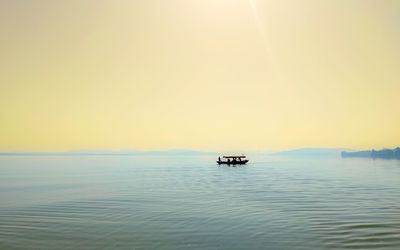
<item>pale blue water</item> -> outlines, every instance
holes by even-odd
[[[254,156],[246,167],[216,166],[214,157],[177,157],[83,156],[0,156],[0,249],[7,249],[396,249],[400,249],[400,161],[390,160],[324,158],[273,158]]]

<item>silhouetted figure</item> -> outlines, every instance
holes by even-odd
[[[247,157],[243,155],[241,156],[223,156],[223,159],[220,158],[222,157],[218,157],[218,160],[216,161],[218,164],[219,165],[223,164],[234,165],[238,164],[242,165],[247,163],[248,161],[249,160],[245,159]]]

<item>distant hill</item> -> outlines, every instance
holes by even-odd
[[[273,153],[273,155],[285,156],[292,157],[307,157],[311,156],[316,157],[314,156],[325,157],[339,157],[344,149],[342,148],[300,148],[302,149],[297,149]]]
[[[341,154],[342,157],[359,157],[378,158],[396,159],[400,159],[400,147],[398,147],[394,149],[371,150],[361,151],[357,151],[351,152],[343,151]]]
[[[103,155],[128,156],[186,156],[205,155],[216,154],[213,152],[197,151],[193,150],[181,149],[173,149],[175,150],[145,151],[106,151],[108,150],[101,151],[93,151],[87,150],[77,151],[55,152],[0,152],[0,156],[10,156],[14,155],[16,156],[20,155],[31,156],[64,156],[62,155],[69,156],[97,155],[99,156]]]

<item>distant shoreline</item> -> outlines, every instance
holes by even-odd
[[[351,152],[345,151],[342,152],[341,155],[344,158],[356,158],[354,157],[361,158],[375,158],[394,159],[400,159],[400,147],[393,149],[372,150],[358,151]]]
[[[76,151],[52,152],[0,152],[0,157],[3,156],[132,156],[155,156],[153,157],[162,156],[214,156],[223,154],[226,152],[199,151],[187,149],[176,149],[172,150],[136,151],[92,151],[88,150]],[[373,158],[396,159],[400,159],[400,146],[394,149],[370,150],[357,151],[341,148],[303,148],[285,151],[275,152],[258,152],[254,154],[257,154],[273,156],[294,157],[331,157],[354,158]]]
[[[186,156],[201,155],[205,155],[216,154],[213,152],[194,151],[186,150],[168,150],[164,151],[87,151],[53,152],[0,152],[0,156],[150,156],[175,155]]]

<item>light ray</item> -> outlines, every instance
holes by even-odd
[[[271,48],[271,44],[264,26],[258,13],[256,4],[254,0],[249,0],[249,4],[251,9],[252,14],[254,18],[255,24],[262,41],[264,48],[265,53],[271,65],[272,69],[272,71],[278,81],[282,81],[283,76],[280,72],[279,73],[277,60]]]

